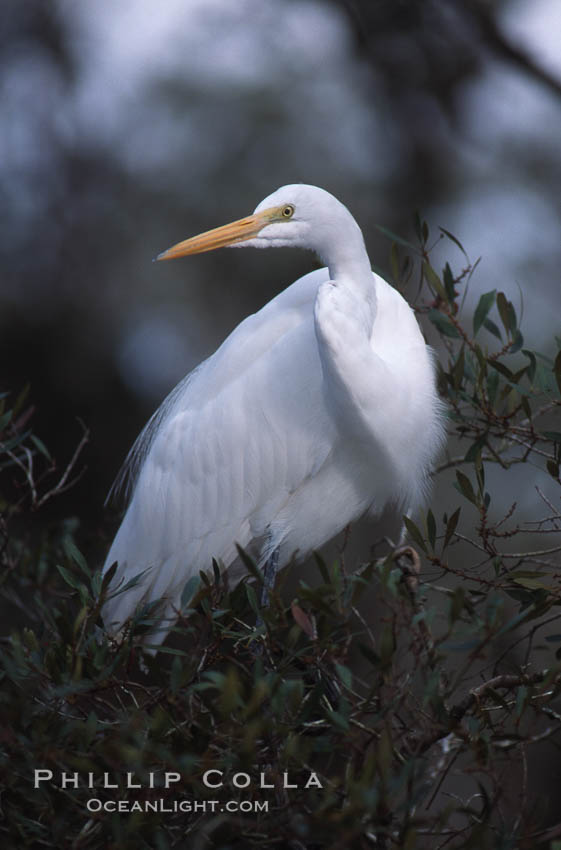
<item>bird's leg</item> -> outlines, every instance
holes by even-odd
[[[269,607],[269,591],[273,588],[278,567],[279,555],[279,549],[276,547],[266,561],[263,570],[263,585],[261,595],[261,608]],[[256,629],[259,629],[263,624],[263,619],[260,612],[256,619]],[[262,647],[255,647],[253,651],[256,656],[260,655],[262,651]]]
[[[278,569],[279,555],[279,549],[275,548],[265,563],[263,571],[263,585],[261,597],[261,607],[268,607],[269,601],[269,593],[274,586],[276,575]]]

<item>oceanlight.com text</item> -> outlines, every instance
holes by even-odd
[[[139,813],[174,813],[178,812],[189,813],[234,813],[255,814],[268,812],[268,801],[232,800],[225,801],[211,800],[191,800],[187,799],[173,800],[167,800],[162,798],[151,800],[102,800],[98,798],[90,798],[85,805],[89,813],[97,813],[101,812],[126,814]]]

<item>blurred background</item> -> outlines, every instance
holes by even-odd
[[[380,225],[409,238],[413,235],[413,212],[418,209],[436,234],[440,224],[460,238],[472,260],[482,257],[466,307],[471,310],[482,292],[501,288],[517,307],[524,301],[523,329],[529,345],[542,351],[559,327],[561,248],[561,17],[558,0],[288,0],[284,3],[250,0],[170,0],[157,6],[149,0],[70,2],[3,0],[0,30],[0,255],[0,356],[2,389],[18,392],[27,382],[36,411],[32,425],[63,466],[81,436],[80,418],[92,432],[84,458],[88,468],[76,488],[47,507],[60,516],[77,515],[99,534],[101,552],[108,523],[102,503],[127,451],[148,416],[179,379],[213,350],[239,321],[313,266],[314,257],[297,252],[224,251],[167,264],[152,264],[152,257],[180,239],[250,213],[260,200],[285,182],[306,182],[323,186],[347,204],[361,225],[374,267],[388,274],[390,242],[375,226]],[[464,259],[449,241],[436,249],[435,266],[449,258],[458,271]]]

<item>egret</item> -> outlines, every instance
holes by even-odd
[[[416,510],[425,496],[431,467],[443,441],[443,412],[436,390],[433,360],[411,309],[401,295],[371,269],[361,230],[346,207],[328,192],[311,185],[284,185],[259,204],[252,215],[178,243],[156,258],[166,260],[229,246],[274,247],[295,246],[316,251],[327,267],[305,274],[254,314],[242,321],[215,352],[178,384],[147,424],[128,455],[121,478],[128,476],[129,504],[105,562],[104,572],[118,562],[110,586],[112,592],[140,574],[137,584],[107,599],[102,613],[108,630],[118,631],[140,604],[162,600],[161,626],[154,642],[161,642],[176,618],[183,588],[190,577],[210,568],[214,558],[237,580],[243,573],[237,546],[247,549],[269,577],[292,559],[303,560],[353,522],[389,510],[399,517]]]

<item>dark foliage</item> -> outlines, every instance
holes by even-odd
[[[317,583],[300,582],[296,597],[287,599],[280,582],[266,611],[258,605],[260,577],[248,559],[248,578],[232,589],[217,567],[187,582],[172,637],[157,656],[141,652],[139,640],[158,613],[153,607],[141,610],[117,642],[104,636],[100,612],[109,582],[88,564],[78,548],[80,530],[73,520],[35,532],[33,517],[79,475],[81,441],[66,469],[57,472],[46,446],[31,432],[25,397],[3,396],[0,417],[0,527],[1,591],[14,613],[1,644],[1,838],[3,847],[102,848],[404,848],[558,848],[554,790],[543,781],[544,765],[556,762],[560,731],[559,590],[561,514],[549,495],[537,486],[534,500],[544,508],[538,520],[520,518],[516,503],[520,477],[511,486],[512,500],[497,510],[493,471],[545,470],[553,487],[559,487],[561,354],[526,349],[515,309],[500,290],[483,293],[468,328],[460,306],[474,269],[455,237],[443,230],[438,235],[462,251],[463,268],[455,274],[447,263],[441,275],[431,265],[428,225],[417,219],[418,246],[395,239],[390,260],[397,287],[417,269],[430,294],[419,308],[442,341],[440,388],[449,406],[452,453],[436,473],[436,492],[442,496],[449,474],[456,478],[446,493],[446,510],[429,509],[421,519],[407,519],[410,544],[353,570],[316,559]]]

